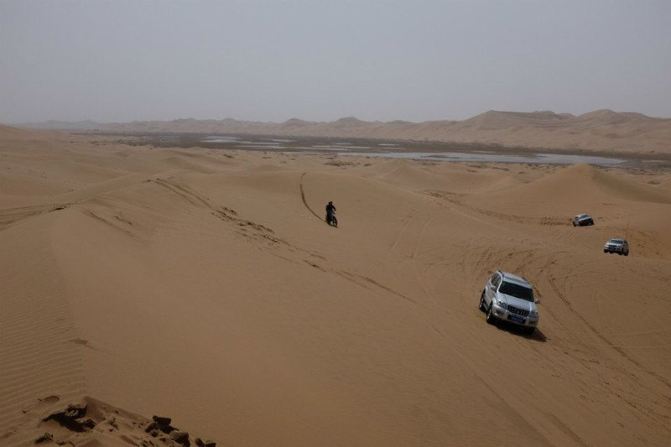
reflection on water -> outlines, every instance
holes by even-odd
[[[208,136],[210,137],[203,138],[201,141],[205,143],[234,143],[239,141],[239,138],[231,136]]]
[[[248,149],[276,149],[280,150],[282,149],[286,149],[284,146],[276,144],[262,143],[254,144],[256,143],[245,143],[247,144],[235,146],[236,149],[243,149],[241,150]]]
[[[371,148],[367,146],[354,146],[347,143],[346,145],[338,143],[337,142],[335,146],[331,145],[314,145],[310,147],[313,149],[334,151],[343,151],[360,150],[358,151],[364,150],[368,150]]]
[[[378,157],[423,160],[438,161],[471,161],[513,163],[552,164],[587,164],[605,166],[613,166],[621,164],[626,160],[616,158],[593,156],[543,153],[523,155],[517,154],[505,154],[474,152],[448,152],[438,153],[416,152],[380,152],[376,153],[356,152],[347,152],[342,155],[352,155],[370,157]]]
[[[275,146],[282,147],[284,146],[280,143],[273,141],[238,141],[237,144],[242,145],[264,146]]]

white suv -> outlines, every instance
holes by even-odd
[[[627,240],[617,238],[613,238],[608,240],[605,244],[603,249],[604,253],[616,253],[620,255],[628,256],[629,252],[629,246]]]
[[[488,280],[482,292],[480,300],[480,310],[486,313],[486,321],[491,324],[495,324],[499,320],[510,322],[523,328],[526,333],[532,334],[539,322],[539,314],[536,304],[540,302],[534,298],[532,285],[522,277],[505,272],[496,271]]]

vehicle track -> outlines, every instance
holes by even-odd
[[[319,220],[322,221],[323,219],[311,208],[307,202],[304,189],[304,178],[307,173],[308,172],[304,172],[301,174],[299,186],[301,198],[304,205],[309,212]]]
[[[567,219],[561,217],[551,216],[536,217],[508,214],[480,208],[467,204],[457,199],[454,194],[449,193],[442,191],[426,191],[425,193],[432,197],[440,198],[456,206],[469,210],[478,214],[508,222],[523,224],[533,224],[547,226],[564,226],[568,224]]]
[[[38,216],[43,214],[61,210],[73,204],[69,203],[65,203],[63,204],[54,204],[31,206],[27,207],[9,208],[0,210],[0,231],[1,231],[7,228],[11,225],[32,217]]]
[[[210,211],[212,215],[222,221],[233,223],[236,227],[237,232],[244,237],[258,240],[272,244],[276,244],[291,245],[282,239],[276,236],[274,230],[264,225],[239,217],[237,212],[230,208],[223,206],[217,206],[211,203],[209,198],[187,187],[165,179],[158,178],[151,181],[178,196],[189,203],[197,207],[206,209]]]
[[[400,240],[410,224],[412,220],[412,217],[414,213],[410,213],[404,217],[403,220],[404,222],[402,227],[398,232],[392,244],[389,249],[390,252],[394,250],[398,244]]]
[[[425,233],[430,223],[433,218],[433,214],[427,218],[422,227],[416,241],[411,257],[415,278],[423,293],[426,297],[432,300],[434,299],[433,295],[429,292],[423,279],[418,264],[417,256],[419,253],[421,244],[424,238]]]
[[[557,284],[556,279],[550,273],[547,277],[549,284],[555,293],[562,301],[573,315],[577,318],[596,336],[621,356],[642,371],[646,373],[665,385],[667,388],[671,389],[671,384],[666,378],[647,368],[628,354],[622,348],[611,341],[606,337],[592,324],[575,309]]]

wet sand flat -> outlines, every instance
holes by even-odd
[[[431,161],[446,161],[506,163],[557,164],[567,165],[574,164],[587,164],[601,166],[616,166],[626,168],[642,168],[651,169],[671,167],[671,155],[664,153],[648,153],[640,151],[614,151],[574,149],[567,148],[550,150],[541,147],[507,146],[496,144],[446,142],[426,140],[422,141],[364,138],[313,137],[297,136],[286,138],[270,135],[238,134],[176,133],[172,132],[164,133],[157,132],[145,133],[87,133],[82,134],[93,138],[97,144],[108,144],[112,142],[133,146],[172,147],[259,151],[272,153],[331,154],[405,159]]]

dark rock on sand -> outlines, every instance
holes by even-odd
[[[195,442],[198,447],[216,447],[216,442],[209,440],[202,440],[201,438],[197,438],[196,437]]]
[[[46,442],[50,442],[53,440],[53,436],[51,433],[45,432],[44,434],[37,438],[34,442],[36,444],[38,444]]]
[[[154,415],[152,418],[154,422],[155,422],[159,425],[168,426],[171,424],[171,418],[167,417],[163,417]]]
[[[85,432],[96,426],[95,422],[91,419],[81,420],[85,415],[86,417],[87,405],[70,405],[63,411],[54,413],[43,419],[44,422],[54,420],[62,426],[72,431],[79,432]]]
[[[176,429],[170,425],[171,421],[171,418],[157,416],[153,416],[153,421],[145,428],[145,432],[150,433],[154,431],[159,430],[164,433],[168,434],[172,432]],[[156,436],[153,433],[152,436]]]
[[[170,434],[170,438],[174,441],[180,444],[185,447],[190,447],[189,433],[188,432],[180,431],[174,431]]]

